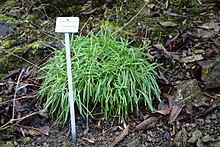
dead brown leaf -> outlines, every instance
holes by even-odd
[[[183,107],[181,104],[181,106],[177,105],[175,105],[171,107],[171,111],[168,122],[169,124],[176,120],[176,119],[181,111]]]
[[[28,131],[31,136],[48,135],[49,135],[49,129],[50,131],[49,126],[44,126],[40,128],[25,127]]]
[[[163,115],[167,115],[170,114],[171,110],[170,112],[170,108],[166,108],[164,109],[155,111],[154,113],[158,113]]]
[[[117,137],[116,137],[114,142],[110,145],[110,147],[114,147],[115,146],[123,140],[129,133],[128,130],[129,132],[129,126],[126,126],[122,133]]]
[[[144,121],[137,125],[135,130],[142,130],[149,129],[155,127],[155,126],[160,118],[161,117],[156,117],[152,116],[154,117],[150,117],[145,120]]]
[[[176,119],[181,111],[183,107],[183,105],[177,105],[174,100],[174,96],[169,95],[165,93],[164,94],[164,98],[165,96],[168,100],[170,111],[170,115],[168,121],[169,124],[176,120]]]

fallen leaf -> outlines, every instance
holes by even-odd
[[[198,139],[196,144],[197,146],[198,147],[206,147],[206,146],[201,139]]]
[[[171,111],[168,121],[169,124],[176,120],[176,119],[181,111],[183,107],[183,105],[178,106],[180,105],[175,105],[171,107]]]
[[[165,21],[167,22],[159,22],[160,25],[164,27],[174,27],[179,26],[175,23],[170,21]]]
[[[181,63],[191,63],[197,61],[199,61],[205,58],[201,55],[200,54],[198,55],[192,54],[194,55],[188,56],[183,55],[183,56],[180,60]]]
[[[155,127],[155,126],[160,118],[161,117],[150,117],[148,118],[136,126],[136,130],[143,130]]]
[[[202,138],[201,140],[204,142],[211,142],[216,141],[214,137],[211,137],[209,134],[203,137]]]
[[[167,115],[170,114],[170,108],[166,108],[164,109],[155,111],[154,113],[158,113],[163,115]]]
[[[26,128],[31,136],[48,135],[49,135],[49,129],[50,131],[49,126],[44,126],[40,128],[38,128],[26,127]]]
[[[110,145],[110,147],[114,147],[115,146],[123,140],[129,133],[128,130],[129,132],[129,126],[126,126],[122,133],[117,137],[116,138],[114,142]]]
[[[90,143],[95,143],[95,140],[83,137],[82,138],[82,139],[88,141]]]

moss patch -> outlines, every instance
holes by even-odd
[[[14,18],[6,16],[2,14],[0,14],[0,21],[5,20],[8,22],[6,23],[13,24],[17,23],[17,20]]]

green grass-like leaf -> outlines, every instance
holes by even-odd
[[[72,67],[73,87],[75,102],[80,113],[80,114],[84,116],[88,114],[92,116],[93,110],[98,106],[100,106],[99,111],[104,113],[104,118],[106,119],[117,113],[119,117],[124,116],[126,120],[129,112],[139,111],[139,106],[142,101],[152,112],[154,110],[152,102],[154,96],[160,101],[160,91],[156,81],[157,73],[154,69],[160,65],[154,63],[150,64],[147,60],[143,52],[144,48],[136,48],[129,46],[128,38],[125,40],[120,38],[119,42],[114,35],[112,36],[107,23],[103,25],[98,33],[90,32],[89,37],[79,36],[76,37],[71,46],[71,52],[75,54],[72,58]],[[50,114],[56,117],[56,121],[66,122],[68,118],[69,112],[68,92],[67,81],[65,57],[65,49],[54,52],[53,58],[41,68],[44,81],[40,91],[41,99],[47,97],[45,107],[50,109]],[[89,108],[87,108],[87,103],[89,104]]]

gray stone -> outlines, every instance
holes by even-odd
[[[183,81],[177,85],[175,87],[175,92],[174,90],[175,98],[175,102],[180,105],[186,105],[186,106],[189,110],[192,103],[193,99],[195,101],[199,101],[199,102],[207,100],[207,96],[206,98],[201,91],[200,86],[199,88],[198,83],[196,79],[192,79],[194,80],[189,80]]]
[[[210,119],[214,120],[217,119],[217,115],[216,114],[212,114],[210,118]]]
[[[211,122],[211,120],[210,119],[206,119],[205,122],[206,124],[210,124]]]
[[[190,143],[195,143],[201,136],[202,138],[202,132],[200,130],[196,130],[192,133],[192,137],[187,141]]]
[[[215,57],[209,60],[198,62],[198,63],[202,68],[202,74],[201,78],[204,82],[204,85],[205,83],[207,89],[214,88],[219,88],[220,86],[220,57]]]
[[[201,125],[204,125],[205,124],[205,120],[203,118],[199,118],[198,120],[197,118],[197,122]]]

